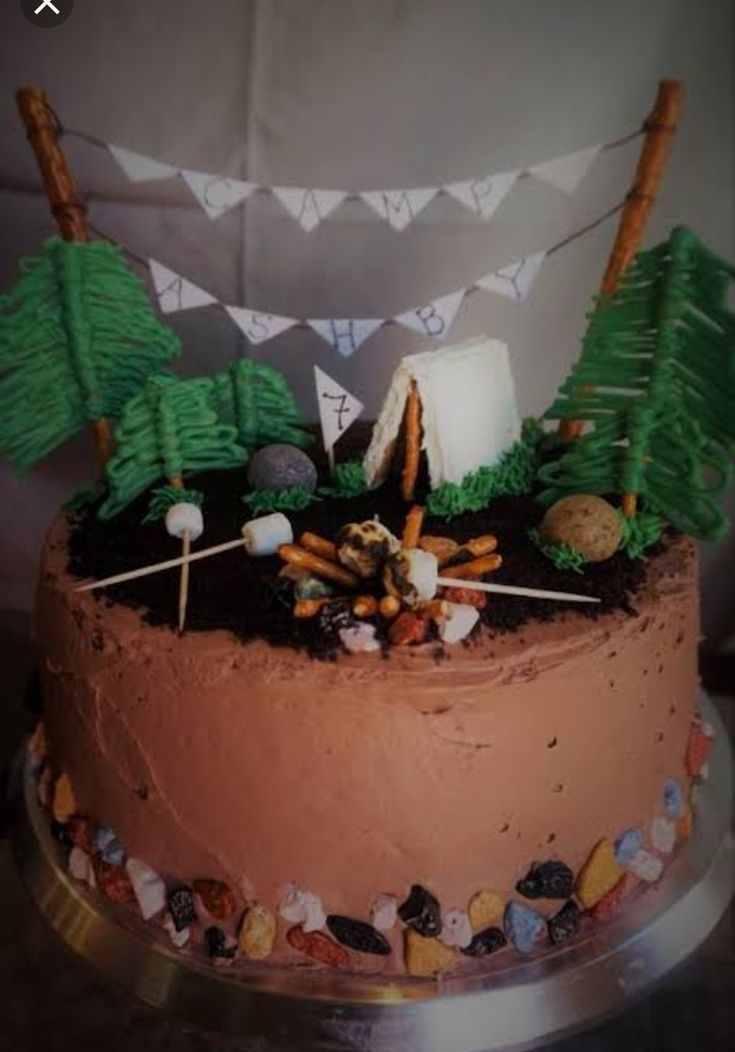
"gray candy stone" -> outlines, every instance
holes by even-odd
[[[264,446],[250,457],[247,474],[248,483],[254,489],[264,489],[283,490],[298,485],[303,486],[307,492],[313,492],[317,484],[317,471],[310,457],[296,446],[280,443]]]

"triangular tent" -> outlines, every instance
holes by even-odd
[[[520,436],[520,423],[507,348],[503,342],[485,337],[476,337],[458,345],[404,357],[395,371],[363,462],[368,487],[375,488],[385,479],[396,449],[409,395],[415,391],[421,406],[421,446],[427,457],[431,488],[435,489],[444,482],[458,483],[470,472],[482,466],[494,464]]]

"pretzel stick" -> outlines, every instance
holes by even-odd
[[[406,518],[401,543],[403,549],[412,549],[417,547],[419,542],[424,516],[424,509],[419,505],[414,505],[409,512]]]
[[[496,550],[498,542],[494,534],[487,534],[470,540],[462,545],[462,548],[468,552],[476,558],[490,554]]]
[[[283,544],[278,549],[278,555],[287,563],[309,570],[315,575],[333,580],[349,588],[355,588],[359,582],[358,577],[347,570],[296,545],[290,544]]]
[[[298,600],[293,607],[293,616],[298,619],[307,619],[316,616],[325,605],[334,600],[328,597],[326,598],[315,598]]]
[[[476,579],[487,573],[497,570],[502,564],[502,558],[499,554],[493,553],[488,555],[444,569],[442,574],[447,578],[461,578],[466,575],[469,579]]]
[[[405,501],[413,501],[418,472],[420,452],[420,404],[415,382],[412,382],[406,403],[404,428],[405,434],[405,458],[402,476],[402,496]]]
[[[240,538],[208,548],[200,550],[186,557],[175,558],[129,571],[123,572],[107,578],[78,586],[75,591],[79,592],[90,591],[146,576],[177,567],[233,549],[244,546],[243,538]]]
[[[300,545],[307,550],[332,562],[337,562],[338,558],[336,545],[332,542],[314,533],[308,531],[301,534],[299,541]]]
[[[523,596],[535,598],[581,602],[587,602],[600,603],[599,598],[578,594],[505,585],[494,584],[475,580],[461,580],[440,576],[437,583],[441,586],[460,587],[483,592]]]

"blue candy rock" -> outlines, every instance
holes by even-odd
[[[123,848],[116,836],[114,830],[106,826],[97,826],[93,835],[93,843],[95,851],[100,854],[104,862],[117,866],[122,865],[125,857],[125,853]]]
[[[664,785],[664,807],[667,815],[671,818],[678,818],[682,812],[684,805],[684,796],[680,785],[677,780],[672,778],[667,780]]]
[[[309,494],[315,490],[317,483],[317,472],[314,464],[307,454],[297,447],[282,443],[277,443],[262,447],[251,456],[248,466],[247,476],[248,484],[254,489],[284,490],[296,486],[302,486]]]
[[[504,918],[504,927],[506,935],[517,950],[521,953],[527,954],[532,952],[538,942],[546,931],[546,921],[539,913],[515,901],[510,901],[506,908]]]
[[[641,848],[643,837],[642,829],[637,828],[632,828],[627,830],[616,839],[614,847],[615,855],[615,861],[620,865],[628,865],[633,859]]]

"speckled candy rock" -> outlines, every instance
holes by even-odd
[[[546,543],[554,545],[568,544],[582,555],[587,562],[601,562],[611,557],[618,549],[622,534],[618,513],[608,502],[597,496],[580,494],[575,494],[560,499],[549,508],[542,521],[539,530],[542,540]]]

